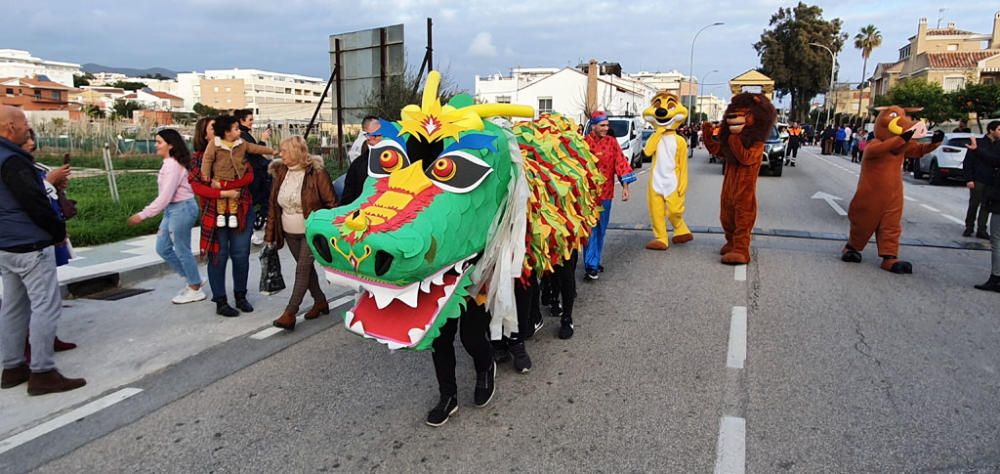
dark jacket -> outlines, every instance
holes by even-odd
[[[990,143],[989,146],[983,147],[983,141],[976,140],[978,147],[974,154],[978,162],[978,166],[990,173],[989,181],[986,181],[985,199],[988,207],[991,213],[1000,213],[1000,141]],[[966,161],[970,157],[967,154]]]
[[[369,149],[368,143],[366,141],[362,146],[361,155],[351,163],[345,177],[343,190],[341,195],[340,206],[351,204],[362,194],[365,181],[368,177]]]
[[[992,185],[996,182],[993,179],[993,168],[989,162],[989,156],[993,155],[1000,154],[1000,140],[994,141],[985,135],[976,139],[976,149],[965,151],[965,161],[962,162],[962,176],[964,176],[966,182],[971,181]]]
[[[268,161],[264,156],[253,153],[247,153],[245,159],[249,163],[257,170],[263,171],[268,166]],[[241,125],[239,125],[241,139],[246,142],[252,144],[260,144],[252,135],[250,129]]]
[[[32,160],[30,155],[18,146],[6,139],[0,137],[0,226],[3,230],[0,234],[0,250],[17,253],[24,253],[41,249],[64,241],[66,236],[65,224],[54,210]]]
[[[306,219],[311,212],[322,209],[329,209],[337,206],[337,202],[331,179],[324,167],[322,157],[312,156],[306,166],[301,193],[303,215]],[[279,159],[272,161],[268,168],[268,173],[272,176],[273,180],[269,201],[268,217],[265,232],[265,241],[273,243],[276,248],[282,248],[284,239],[284,232],[282,228],[281,215],[282,210],[277,201],[279,192],[284,179],[288,172],[288,167]]]

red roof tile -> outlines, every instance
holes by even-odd
[[[954,28],[933,28],[927,30],[926,34],[929,36],[960,35],[976,35],[977,33],[961,30]]]
[[[183,100],[182,98],[165,92],[157,91],[152,91],[151,94],[162,99],[177,100]]]
[[[974,68],[979,61],[993,56],[1000,55],[1000,50],[983,50],[972,52],[957,52],[927,53],[929,67],[938,69],[961,68]]]

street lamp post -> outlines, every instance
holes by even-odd
[[[701,114],[702,111],[702,103],[700,89],[700,85],[706,82],[710,74],[720,72],[716,69],[708,72],[703,77],[701,82],[699,83],[696,96],[697,98],[697,106],[696,111]],[[689,119],[691,114],[689,113]]]
[[[715,22],[701,28],[695,35],[692,41],[690,54],[689,71],[689,87],[694,78],[693,77],[694,49],[695,43],[697,39],[701,32],[708,28],[715,26],[720,26],[724,24],[724,22]],[[690,114],[689,112],[685,126],[690,126]],[[693,102],[691,105],[694,106]]]
[[[836,66],[836,57],[833,51],[827,46],[817,43],[811,43],[808,44],[811,46],[823,48],[829,52],[831,56],[831,71],[829,88],[825,98],[827,112],[826,125],[829,126],[830,114],[830,106],[831,101],[829,95],[833,93],[834,81],[834,77]]]

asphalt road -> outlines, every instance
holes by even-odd
[[[579,284],[576,337],[558,341],[553,318],[528,346],[536,367],[526,376],[501,367],[494,402],[480,410],[471,405],[474,376],[469,359],[459,350],[460,409],[448,424],[435,430],[422,422],[438,396],[428,353],[396,353],[347,333],[332,317],[305,333],[268,338],[264,349],[241,337],[147,377],[144,392],[38,441],[0,455],[2,470],[52,472],[582,472],[707,472],[730,465],[751,472],[1000,472],[1000,295],[973,290],[989,273],[988,251],[905,245],[901,256],[914,262],[914,275],[896,276],[878,269],[874,248],[866,249],[863,264],[839,262],[840,241],[826,238],[755,237],[752,262],[745,270],[718,264],[721,235],[702,231],[691,243],[658,253],[642,249],[648,239],[644,173],[630,202],[616,202],[600,281]],[[845,210],[853,193],[858,167],[841,158],[815,156],[808,147],[782,177],[760,177],[758,228],[845,235],[848,221],[823,200],[811,198],[818,191],[839,197]],[[908,179],[904,237],[928,243],[976,241],[959,237],[963,226],[945,216],[964,220],[966,191],[959,186],[934,187]],[[717,227],[720,169],[699,150],[692,164],[687,216],[690,226]],[[738,332],[740,314],[746,314],[746,335]]]

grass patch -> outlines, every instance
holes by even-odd
[[[162,163],[162,158],[155,155],[137,155],[133,156],[122,156],[112,157],[112,162],[114,169],[118,170],[133,169],[145,169],[158,170]],[[71,157],[71,165],[75,168],[91,168],[104,169],[104,163],[101,155],[79,155]],[[63,161],[62,155],[54,155],[36,154],[35,160],[50,167],[57,167],[62,165]]]
[[[156,233],[161,219],[160,215],[146,220],[134,227],[126,224],[127,218],[140,211],[156,197],[158,191],[156,179],[157,175],[142,175],[129,174],[117,176],[121,204],[115,204],[111,199],[106,177],[78,178],[71,179],[67,193],[70,198],[77,201],[78,215],[67,221],[67,229],[74,247],[90,246],[123,240],[128,238]]]

